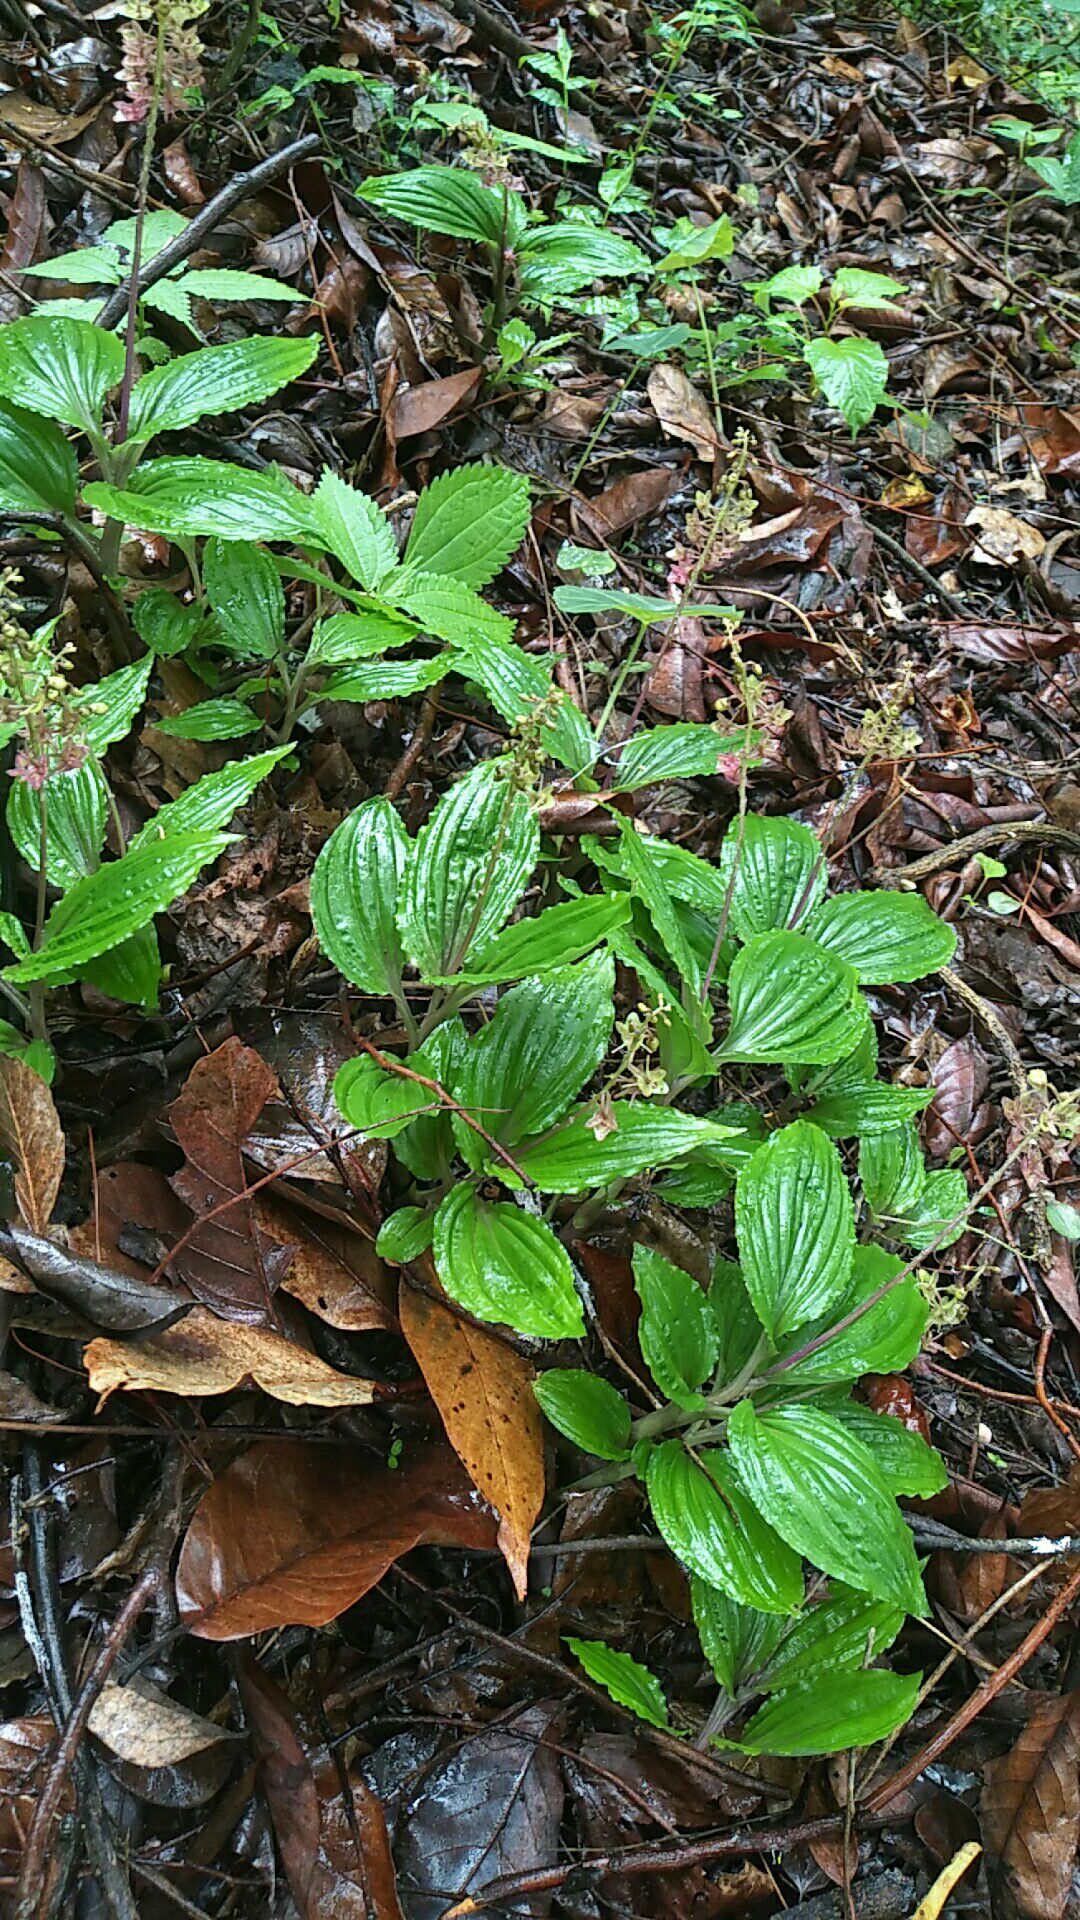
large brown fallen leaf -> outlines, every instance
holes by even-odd
[[[268,1243],[258,1230],[252,1201],[248,1198],[242,1144],[277,1087],[276,1077],[259,1055],[233,1037],[195,1065],[169,1114],[172,1126],[187,1164],[171,1178],[174,1190],[200,1222],[177,1256],[175,1269],[201,1303],[238,1320],[266,1321],[272,1297],[290,1257]]]
[[[466,1321],[448,1306],[403,1281],[398,1305],[402,1330],[440,1414],[449,1439],[477,1488],[500,1515],[498,1540],[520,1600],[525,1598],[531,1531],[542,1505],[545,1486],[543,1430],[539,1407],[531,1387],[536,1374],[530,1362],[494,1335]]]
[[[1080,1829],[1080,1689],[1059,1695],[1031,1693],[1028,1719],[1009,1752],[987,1765],[979,1810],[985,1849],[1013,1912],[1024,1920],[1062,1920],[1069,1897]]]
[[[28,1291],[38,1291],[94,1325],[119,1334],[169,1326],[191,1310],[191,1301],[169,1285],[153,1285],[130,1274],[71,1251],[59,1241],[36,1235],[16,1223],[0,1224],[0,1285],[4,1290],[27,1291],[24,1287],[12,1285],[6,1275],[28,1275],[32,1284]]]
[[[196,1508],[181,1549],[176,1579],[180,1611],[194,1636],[224,1641],[290,1624],[322,1626],[346,1610],[374,1586],[399,1557],[422,1543],[491,1550],[496,1544],[496,1518],[471,1485],[450,1448],[441,1442],[410,1453],[396,1470],[363,1464],[356,1450],[295,1442],[261,1443],[240,1457],[214,1482]]]
[[[647,391],[665,436],[688,443],[702,459],[713,460],[723,449],[706,399],[680,368],[668,363],[659,363],[649,372]]]
[[[988,565],[1013,566],[1023,558],[1037,558],[1046,547],[1046,538],[1039,529],[1020,519],[1006,509],[980,503],[970,510],[963,524],[976,530],[976,544],[972,558]]]
[[[323,1749],[310,1757],[284,1695],[246,1651],[239,1656],[237,1672],[261,1786],[270,1814],[284,1869],[301,1920],[402,1920],[393,1861],[382,1804],[355,1772],[348,1774],[344,1788],[333,1758]],[[346,1790],[353,1804],[346,1808]]]
[[[117,1390],[162,1392],[188,1397],[225,1393],[249,1379],[271,1396],[293,1405],[311,1405],[329,1408],[369,1404],[377,1391],[373,1382],[341,1373],[273,1330],[219,1318],[203,1307],[196,1307],[177,1325],[133,1343],[99,1337],[88,1344],[83,1357],[91,1387],[99,1396],[99,1408]]]
[[[0,1154],[16,1165],[15,1196],[24,1222],[32,1233],[42,1235],[47,1231],[66,1162],[64,1138],[51,1092],[40,1076],[22,1062],[8,1055],[0,1055]]]

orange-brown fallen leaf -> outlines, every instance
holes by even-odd
[[[99,1396],[99,1407],[117,1390],[158,1391],[189,1397],[226,1393],[249,1378],[266,1393],[289,1404],[337,1407],[370,1404],[375,1392],[375,1383],[339,1372],[273,1330],[220,1319],[206,1309],[197,1306],[180,1322],[161,1333],[133,1343],[101,1337],[90,1342],[83,1356],[91,1387]]]
[[[397,1469],[384,1468],[353,1448],[307,1444],[298,1440],[260,1443],[231,1464],[205,1493],[193,1516],[180,1553],[175,1583],[180,1611],[194,1636],[227,1641],[289,1624],[324,1626],[365,1595],[400,1556],[423,1543],[475,1549],[495,1547],[496,1518],[472,1486],[446,1443],[408,1450]]]
[[[51,1092],[40,1076],[22,1062],[8,1055],[0,1055],[0,1154],[16,1165],[15,1196],[22,1218],[31,1232],[46,1235],[64,1170],[66,1145]]]
[[[545,1486],[543,1432],[539,1406],[531,1387],[536,1374],[529,1361],[496,1336],[468,1322],[447,1305],[403,1281],[398,1305],[402,1330],[440,1414],[449,1439],[475,1485],[500,1516],[498,1541],[520,1599],[525,1597],[531,1531],[541,1508]]]

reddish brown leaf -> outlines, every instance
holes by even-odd
[[[982,625],[958,623],[949,625],[943,631],[948,647],[979,663],[997,664],[1051,659],[1080,646],[1080,629],[1075,627],[1039,628],[1028,626]]]
[[[1080,411],[1027,403],[1020,410],[1028,447],[1041,472],[1051,476],[1074,476],[1080,474]]]
[[[536,1373],[528,1361],[495,1335],[462,1319],[453,1309],[403,1281],[398,1304],[402,1330],[438,1409],[449,1439],[477,1488],[500,1515],[498,1540],[520,1600],[525,1598],[531,1530],[542,1506],[545,1484],[543,1431],[539,1407],[531,1387]]]
[[[323,1626],[356,1602],[378,1582],[398,1557],[420,1544],[441,1544],[478,1549],[496,1546],[496,1519],[474,1491],[450,1449],[441,1443],[413,1452],[396,1471],[362,1464],[355,1449],[296,1443],[262,1443],[241,1456],[214,1482],[197,1507],[184,1540],[177,1570],[177,1593],[181,1611],[195,1636],[224,1641],[288,1624]]]
[[[16,1165],[15,1196],[24,1222],[33,1234],[46,1235],[64,1170],[65,1142],[51,1092],[40,1076],[22,1062],[8,1055],[0,1055],[0,1153]]]
[[[166,180],[183,205],[194,207],[202,205],[206,199],[182,135],[165,147],[162,153],[162,164]]]
[[[483,367],[470,367],[450,376],[397,391],[392,408],[393,431],[398,441],[421,435],[437,427],[453,413],[473,400],[478,392],[483,376]]]
[[[1032,1693],[1028,1696],[1028,1719],[1011,1750],[986,1768],[979,1815],[987,1854],[1000,1877],[1002,1894],[1022,1920],[1062,1920],[1068,1900],[1080,1829],[1080,1689],[1060,1695]]]
[[[148,1268],[156,1265],[162,1254],[152,1252],[159,1239],[163,1249],[181,1236],[190,1222],[190,1214],[171,1188],[165,1175],[158,1169],[139,1162],[119,1162],[98,1172],[95,1210],[88,1220],[70,1232],[70,1244],[78,1254],[141,1279],[148,1278]],[[135,1232],[141,1235],[143,1259],[127,1252],[121,1242],[132,1245]]]
[[[681,720],[702,723],[706,718],[703,685],[703,664],[707,651],[704,621],[688,615],[673,620],[662,643],[656,665],[651,670],[645,682],[645,698],[652,709]]]
[[[45,194],[44,179],[39,169],[24,157],[20,162],[8,213],[7,232],[0,250],[0,269],[11,272],[23,269],[33,262],[41,232],[45,213]]]
[[[944,1157],[957,1146],[968,1142],[975,1144],[985,1131],[986,1113],[980,1112],[989,1081],[988,1063],[978,1043],[972,1037],[965,1037],[948,1046],[931,1071],[936,1096],[924,1119],[924,1138],[928,1150],[934,1157]],[[975,1123],[977,1113],[982,1123],[977,1129]]]
[[[229,1317],[262,1322],[269,1314],[271,1297],[289,1258],[270,1246],[257,1229],[253,1203],[248,1197],[241,1145],[277,1087],[277,1079],[258,1054],[233,1037],[196,1065],[170,1111],[172,1126],[187,1163],[171,1180],[172,1188],[201,1223],[177,1256],[176,1269],[198,1300]],[[203,1218],[225,1202],[230,1203],[212,1219]]]
[[[638,470],[622,476],[595,499],[575,503],[575,515],[598,538],[606,540],[624,531],[638,520],[657,513],[685,479],[684,469],[677,467],[657,466]]]
[[[333,1759],[323,1751],[309,1759],[286,1698],[246,1651],[239,1656],[238,1676],[261,1786],[266,1799],[286,1874],[300,1920],[401,1920],[394,1866],[381,1802],[355,1773],[343,1782]],[[351,1813],[345,1802],[346,1790],[351,1798]]]

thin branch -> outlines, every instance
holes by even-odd
[[[190,256],[200,244],[242,200],[260,190],[297,162],[314,153],[320,144],[320,137],[313,132],[298,139],[232,179],[200,209],[181,232],[150,260],[141,263],[137,276],[137,294],[142,294]],[[133,282],[130,276],[109,293],[97,317],[97,325],[111,330],[126,315]]]

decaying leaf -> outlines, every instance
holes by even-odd
[[[1045,536],[1037,529],[1005,509],[988,505],[976,505],[966,516],[965,525],[976,530],[976,544],[973,557],[984,564],[998,566],[1014,566],[1023,558],[1037,558],[1046,546]]]
[[[190,1311],[192,1302],[169,1285],[153,1285],[124,1272],[72,1252],[55,1241],[31,1233],[16,1224],[0,1227],[0,1256],[16,1270],[29,1276],[34,1288],[91,1323],[116,1333],[131,1333],[170,1326]]]
[[[47,1231],[63,1174],[65,1158],[64,1137],[50,1089],[37,1073],[18,1059],[0,1053],[0,1155],[11,1160],[18,1169],[15,1179],[16,1199],[25,1224],[32,1233],[40,1235]]]
[[[466,1321],[449,1306],[403,1281],[399,1304],[402,1330],[437,1406],[449,1439],[477,1488],[500,1515],[498,1540],[520,1600],[525,1596],[531,1531],[542,1505],[545,1484],[543,1432],[539,1406],[531,1387],[536,1374],[530,1362],[494,1334]]]
[[[107,1684],[94,1704],[89,1717],[89,1730],[120,1759],[149,1770],[178,1764],[209,1748],[234,1739],[235,1735],[175,1701],[138,1675],[126,1684]]]
[[[1033,1693],[1029,1696],[1028,1717],[1011,1750],[986,1767],[980,1812],[985,1848],[1000,1879],[1002,1896],[1019,1920],[1062,1920],[1069,1895],[1080,1830],[1080,1689],[1058,1695]]]
[[[311,1756],[301,1741],[298,1725],[282,1692],[246,1651],[238,1662],[239,1682],[262,1788],[297,1911],[306,1920],[402,1920],[392,1855],[381,1803],[354,1770],[343,1779],[332,1757],[322,1749]]]
[[[172,1177],[172,1188],[201,1222],[176,1258],[176,1269],[200,1302],[234,1318],[263,1322],[269,1314],[271,1297],[289,1260],[260,1235],[248,1193],[241,1146],[277,1087],[276,1077],[258,1054],[232,1037],[197,1064],[170,1110],[171,1125],[186,1156],[186,1165]]]
[[[283,1289],[331,1326],[346,1331],[358,1332],[395,1326],[392,1278],[374,1250],[374,1242],[355,1231],[344,1217],[340,1221],[287,1206],[268,1187],[255,1198],[255,1220],[270,1241],[292,1250],[290,1264],[281,1283]]]
[[[505,1873],[541,1870],[555,1861],[564,1796],[558,1756],[545,1741],[558,1712],[558,1703],[541,1702],[454,1748],[429,1777],[427,1791],[406,1824],[398,1846],[402,1890],[412,1920],[437,1920],[455,1902],[481,1893],[485,1884]]]
[[[205,1308],[195,1306],[180,1324],[136,1342],[96,1339],[85,1349],[84,1360],[91,1388],[99,1395],[99,1408],[116,1390],[165,1392],[187,1397],[225,1393],[249,1379],[271,1396],[290,1404],[335,1407],[370,1404],[376,1391],[374,1382],[342,1374],[274,1330],[219,1318]]]
[[[401,1555],[422,1543],[491,1549],[496,1545],[496,1518],[471,1486],[451,1450],[442,1443],[409,1453],[396,1470],[365,1462],[355,1448],[263,1442],[240,1457],[214,1482],[197,1507],[183,1542],[177,1572],[177,1595],[182,1614],[195,1636],[225,1641],[286,1624],[323,1625],[360,1599]]]
[[[653,368],[648,377],[647,391],[665,436],[688,443],[699,457],[711,461],[722,451],[721,444],[707,401],[681,369],[669,363],[660,363]]]

